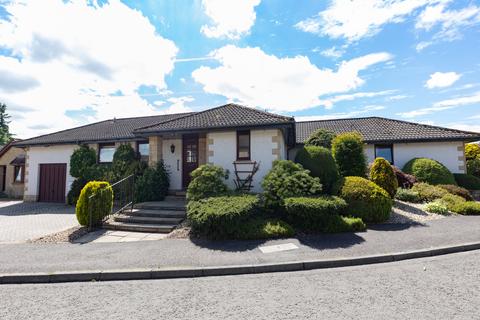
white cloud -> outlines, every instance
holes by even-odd
[[[143,99],[137,92],[141,86],[146,86],[159,93],[165,91],[166,85],[164,77],[173,70],[175,57],[178,50],[173,42],[160,36],[146,17],[116,0],[100,5],[95,2],[91,3],[80,1],[46,0],[42,1],[16,1],[4,6],[10,16],[8,20],[0,20],[0,46],[12,51],[16,58],[0,56],[0,64],[3,73],[16,76],[13,90],[0,81],[0,93],[3,99],[11,105],[24,107],[29,110],[12,119],[12,131],[23,137],[41,134],[70,126],[79,123],[63,114],[67,110],[92,110],[95,116],[89,115],[89,120],[97,120],[106,118],[152,114],[156,109]],[[40,124],[45,129],[38,130]]]
[[[336,48],[334,45],[333,47],[326,49],[320,52],[323,56],[331,58],[335,58],[337,59],[341,57],[345,52],[345,49],[341,48]]]
[[[425,108],[421,108],[416,110],[400,113],[396,114],[405,118],[413,118],[442,111],[456,108],[461,106],[473,104],[480,103],[480,91],[474,94],[469,96],[460,97],[444,100],[434,103],[432,107]]]
[[[273,55],[268,55],[259,48],[240,48],[232,45],[228,45],[211,53],[221,65],[215,68],[203,66],[193,71],[192,78],[203,86],[203,90],[208,93],[222,95],[234,101],[275,111],[295,111],[309,108],[320,105],[322,101],[318,98],[323,95],[347,92],[359,87],[365,82],[359,75],[360,71],[364,70],[375,64],[386,61],[392,58],[388,53],[374,53],[350,60],[341,62],[337,70],[327,69],[320,69],[304,56],[297,56],[293,58],[279,58]]]
[[[427,31],[436,30],[432,40],[427,42],[422,42],[417,45],[417,51],[421,51],[426,47],[431,45],[437,42],[458,40],[462,38],[462,29],[474,26],[480,24],[480,7],[475,5],[470,5],[464,8],[456,10],[448,10],[447,6],[450,1],[444,1],[437,4],[429,6],[423,10],[421,14],[418,17],[415,28]]]
[[[428,89],[441,88],[449,87],[450,86],[460,79],[461,75],[455,72],[444,72],[446,73],[438,72],[434,72],[436,73],[431,74],[429,79],[426,81],[425,85]]]
[[[238,39],[249,32],[254,23],[256,18],[255,7],[260,4],[260,0],[244,0],[240,1],[236,0],[202,0],[202,4],[206,14],[212,21],[213,25],[204,25],[200,28],[202,33],[211,38],[223,38]]]
[[[420,52],[433,44],[433,42],[429,41],[423,41],[419,43],[418,43],[415,48],[417,52]]]
[[[378,111],[386,109],[386,106],[376,105],[369,105],[357,110],[355,110],[348,112],[335,113],[324,115],[319,115],[305,116],[295,117],[296,121],[312,121],[323,120],[338,119],[351,118],[356,117],[363,116],[374,111]]]
[[[456,123],[447,123],[449,124],[445,124],[445,126],[451,128],[466,131],[475,132],[480,133],[480,125],[478,124],[457,123]]]
[[[329,98],[320,100],[320,104],[325,106],[327,109],[331,109],[334,105],[335,103],[343,101],[351,101],[356,99],[365,98],[370,98],[379,96],[383,96],[392,94],[396,92],[396,90],[383,90],[385,91],[373,92],[358,92],[351,94],[347,94],[339,95]]]
[[[392,0],[388,1],[378,0],[333,0],[327,9],[319,13],[317,16],[298,22],[295,27],[303,31],[316,34],[328,36],[332,38],[344,38],[350,41],[356,41],[362,38],[372,36],[379,32],[384,24],[403,22],[408,15],[427,4],[436,3],[441,0]]]
[[[162,110],[162,113],[168,114],[177,113],[181,113],[190,112],[194,111],[189,107],[185,105],[188,103],[194,101],[194,98],[189,96],[186,96],[182,97],[173,97],[166,100],[172,104],[166,109]]]

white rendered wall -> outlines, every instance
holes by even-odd
[[[165,166],[169,173],[170,181],[170,190],[182,190],[182,139],[164,139],[162,142],[162,155]],[[175,147],[175,151],[172,155],[171,148],[172,143]]]
[[[286,148],[283,137],[280,130],[274,129],[266,130],[251,130],[251,161],[255,161],[260,164],[259,171],[254,175],[252,192],[260,192],[261,188],[260,184],[264,177],[272,167],[272,161],[279,159],[286,159]],[[207,134],[207,145],[208,155],[207,162],[217,165],[222,167],[230,172],[229,178],[227,184],[231,189],[235,188],[234,180],[235,178],[235,171],[233,163],[236,161],[236,131],[230,131],[228,132],[215,132]],[[238,161],[239,164],[244,161]]]
[[[42,146],[38,147],[30,147],[27,153],[27,166],[25,174],[25,188],[24,199],[28,201],[35,201],[39,193],[39,172],[40,164],[58,164],[63,163],[67,165],[66,172],[66,185],[65,194],[66,196],[74,179],[69,173],[70,169],[70,158],[73,152],[78,146],[76,145],[61,145],[57,146],[50,146],[46,147]]]

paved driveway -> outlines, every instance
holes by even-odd
[[[40,203],[26,203],[22,201],[4,201],[0,203],[0,243],[7,243],[24,242],[30,239],[34,239],[42,236],[61,231],[72,227],[78,225],[75,215],[75,211],[73,206],[69,206],[62,204]]]

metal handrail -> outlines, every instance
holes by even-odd
[[[135,175],[132,174],[116,182],[109,186],[112,189],[114,198],[114,204],[110,213],[103,217],[102,222],[108,220],[112,216],[119,213],[123,212],[129,207],[131,212],[133,211],[135,195]],[[105,187],[98,190],[93,194],[89,196],[89,224],[88,229],[91,230],[93,226],[92,215],[92,207],[93,203],[92,199],[99,196],[107,187]]]

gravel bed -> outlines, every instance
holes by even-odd
[[[27,241],[29,243],[59,243],[72,242],[77,239],[87,234],[89,230],[85,227],[78,226],[60,232],[48,235],[35,239]]]
[[[166,238],[173,239],[185,239],[190,238],[191,234],[191,228],[187,220],[185,220],[179,224],[173,231],[168,234]]]
[[[440,219],[444,218],[445,216],[427,212],[422,210],[423,204],[409,203],[397,200],[395,200],[394,206],[392,210],[391,217],[386,223],[414,224],[422,223],[422,222]]]

